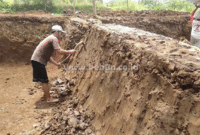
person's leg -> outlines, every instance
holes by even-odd
[[[45,97],[47,102],[57,102],[59,101],[55,99],[54,101],[50,96],[50,87],[48,78],[45,66],[42,64],[37,62],[33,62],[33,67],[34,71],[33,76],[33,82],[40,82],[42,86],[42,89],[44,93],[44,97]]]
[[[46,102],[50,103],[53,102],[55,102],[53,103],[60,101],[57,99],[52,99],[50,95],[50,90],[51,88],[49,84],[47,83],[42,83],[42,87],[44,94],[46,98]]]
[[[50,101],[50,87],[48,83],[42,83],[42,87],[44,94],[45,99],[46,97],[46,101]]]

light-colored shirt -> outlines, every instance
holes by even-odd
[[[48,61],[50,60],[51,55],[52,55],[54,50],[56,49],[60,49],[59,42],[57,38],[52,34],[53,35],[51,35],[47,37],[39,43],[39,44],[34,51],[32,56],[31,59],[31,60],[36,61],[46,66]]]
[[[200,21],[194,20],[193,19],[192,27],[191,36],[197,39],[200,39]]]

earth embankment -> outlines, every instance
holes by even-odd
[[[86,44],[80,48],[70,65],[76,68],[72,69],[69,66],[65,76],[70,80],[74,80],[76,84],[72,91],[79,96],[80,104],[89,109],[95,116],[91,123],[97,131],[104,135],[119,134],[132,134],[136,135],[157,134],[167,135],[172,134],[176,135],[183,134],[195,134],[199,132],[198,128],[198,119],[199,93],[199,62],[195,60],[199,54],[198,49],[173,39],[154,34],[149,34],[143,31],[125,27],[114,25],[95,25],[87,32],[82,40]]]

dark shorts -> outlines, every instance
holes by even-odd
[[[32,63],[33,71],[33,82],[47,83],[50,81],[48,79],[46,70],[45,65],[42,64],[38,62],[32,60],[31,63]]]

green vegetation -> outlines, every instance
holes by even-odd
[[[23,12],[33,10],[45,10],[52,13],[57,14],[62,14],[64,9],[65,10],[71,9],[72,11],[77,10],[81,10],[92,13],[93,11],[93,7],[92,0],[6,0],[6,2],[2,2],[2,0],[0,0],[0,12]],[[139,3],[131,2],[128,3],[128,10],[133,10],[131,11],[140,10],[167,10],[180,11],[191,12],[195,8],[194,4],[189,2],[185,0],[170,0],[167,2],[162,3],[157,1],[149,2],[149,0],[141,0],[143,1]],[[96,0],[96,6],[97,12],[98,12],[103,9],[122,10],[127,10],[127,0],[117,0],[109,5],[103,5],[100,0]]]
[[[170,0],[167,2],[163,2],[153,1],[153,2],[149,0],[143,0],[143,1],[137,4],[133,2],[129,2],[129,10],[134,10],[132,11],[139,10],[155,10],[153,11],[160,10],[168,10],[179,11],[192,12],[195,6],[194,5],[194,4],[189,2],[185,0]],[[127,0],[118,0],[117,2],[113,2],[110,6],[112,9],[117,10],[127,10]]]

